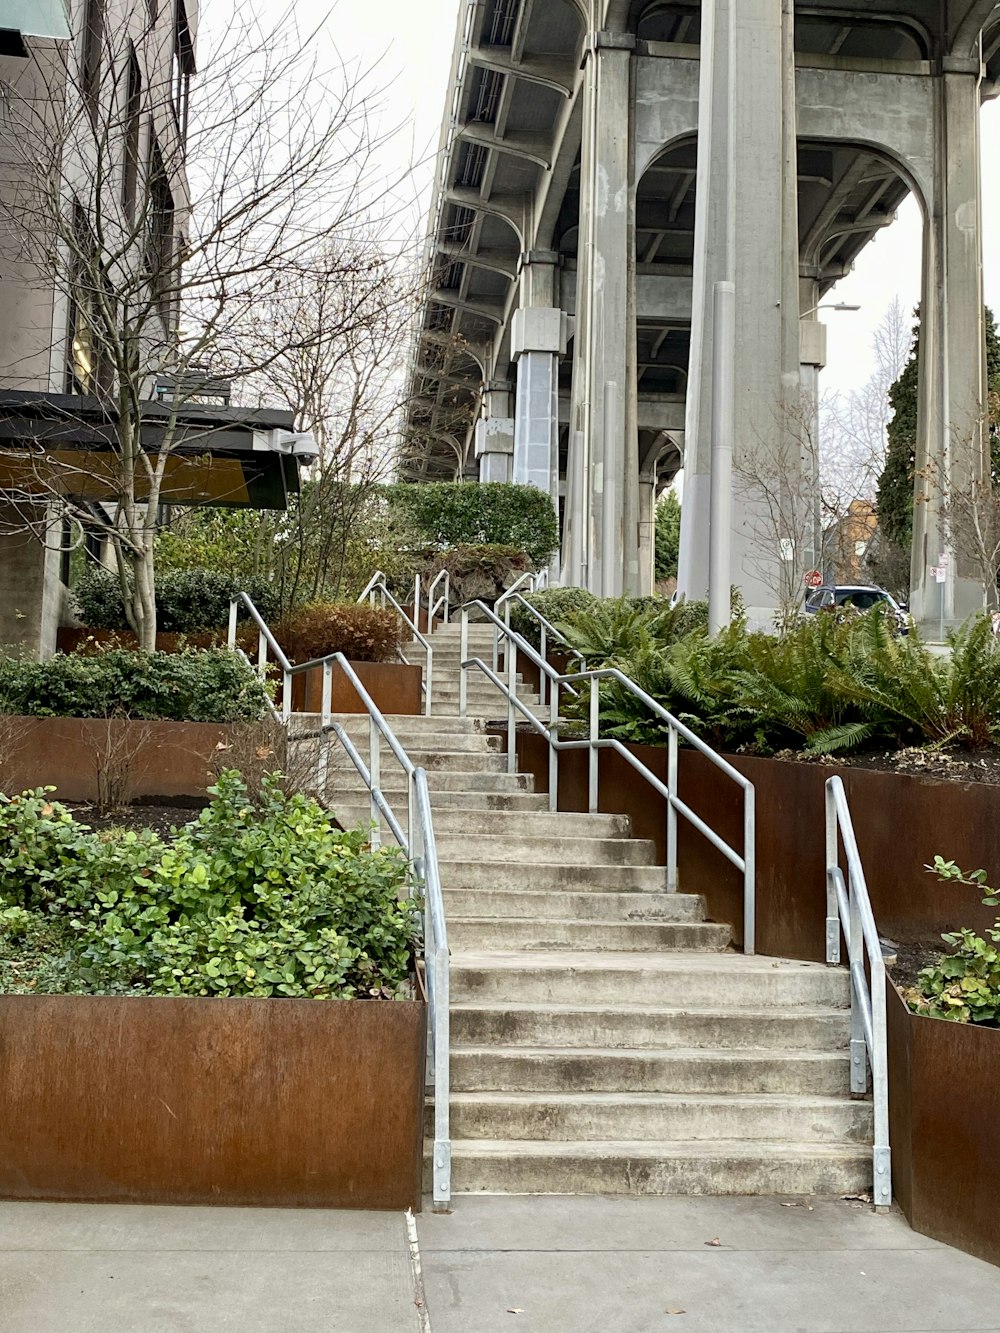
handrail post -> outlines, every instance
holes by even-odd
[[[540,629],[540,656],[543,661],[547,661],[547,640],[546,629],[543,624]],[[539,669],[539,700],[541,704],[545,704],[546,684],[547,678],[545,672]]]
[[[432,715],[433,697],[433,647],[430,640],[428,640],[426,650],[426,681],[425,704],[425,715],[429,717]]]
[[[667,786],[670,794],[667,803],[667,892],[674,893],[678,890],[678,817],[674,802],[678,795],[679,771],[679,737],[675,727],[668,726],[668,763]]]
[[[744,789],[744,954],[753,956],[756,952],[756,794],[754,786],[750,785]]]
[[[283,673],[282,706],[282,713],[284,722],[288,724],[290,720],[292,709],[292,671],[285,669]]]
[[[450,581],[450,572],[446,570],[445,575],[444,611],[443,620],[445,624],[450,624],[450,598],[451,594]]]
[[[599,682],[595,676],[590,679],[589,722],[588,777],[588,810],[591,815],[597,813],[599,802],[599,752],[598,748],[600,717],[600,705]]]
[[[854,1095],[865,1095],[868,1089],[867,1066],[867,1046],[865,1036],[861,998],[858,992],[858,977],[864,973],[864,938],[859,901],[855,886],[853,869],[849,867],[846,879],[849,903],[849,955],[852,980],[851,987],[851,1040],[850,1044],[851,1066],[851,1090]]]
[[[467,607],[463,606],[461,610],[460,635],[460,671],[459,694],[459,718],[465,718],[467,713],[468,675],[466,664],[468,660],[469,616]]]
[[[505,653],[507,661],[508,707],[507,740],[508,754],[508,774],[514,774],[517,770],[516,737],[516,710],[513,700],[516,693],[517,659],[517,644],[508,638],[505,642]]]
[[[422,586],[421,576],[417,573],[414,578],[414,621],[418,630],[420,629],[420,613]]]
[[[832,787],[827,785],[825,792],[826,824],[826,898],[827,902],[826,923],[826,960],[828,965],[839,965],[841,961],[841,926],[836,887],[830,874],[830,868],[839,864],[839,827],[835,796]]]
[[[873,964],[871,971],[872,997],[872,1025],[875,1048],[871,1056],[872,1072],[874,1127],[873,1170],[873,1202],[876,1210],[887,1210],[892,1204],[892,1184],[888,1094],[886,992],[884,964],[877,967]]]
[[[268,648],[267,640],[263,630],[260,630],[258,640],[258,652],[257,656],[259,674],[263,677],[266,671]]]
[[[557,745],[558,738],[559,718],[560,684],[554,679],[551,684],[549,721],[550,733],[549,762],[549,810],[554,813],[558,811],[559,764],[559,751]]]
[[[227,645],[229,649],[233,649],[236,645],[237,624],[238,616],[238,600],[234,598],[230,603],[227,640]]]
[[[371,819],[375,822],[371,832],[370,843],[373,849],[381,846],[381,835],[380,826],[381,814],[375,796],[375,791],[381,789],[380,760],[380,734],[374,717],[370,715],[369,762],[369,768],[371,784],[371,798],[370,805]]]
[[[330,659],[323,663],[323,674],[321,708],[321,724],[323,728],[328,727],[331,721],[332,711],[333,663]]]

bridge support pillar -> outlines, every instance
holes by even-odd
[[[582,533],[568,532],[567,549],[577,552],[565,574],[573,582],[585,580],[592,592],[611,597],[638,590],[638,446],[635,347],[630,331],[635,327],[634,174],[631,135],[631,62],[636,40],[631,34],[594,33],[586,55],[580,210],[580,233],[571,440],[579,432],[583,447],[571,449],[571,466],[579,475],[569,477],[568,493],[573,499],[570,525],[582,525]]]
[[[936,88],[934,204],[926,218],[921,323],[919,395],[910,609],[921,628],[935,638],[943,621],[945,629],[958,625],[984,605],[984,578],[975,554],[977,521],[988,513],[990,477],[988,434],[983,427],[986,407],[981,231],[981,181],[979,119],[981,69],[978,61],[947,59]],[[945,581],[938,584],[932,570],[945,555]]]
[[[484,395],[485,417],[476,424],[475,450],[479,465],[479,479],[481,483],[511,481],[514,450],[515,424],[511,414],[512,387],[509,381],[501,380],[488,382]]]
[[[751,624],[769,625],[777,609],[799,595],[808,496],[794,420],[799,408],[797,157],[793,16],[781,0],[719,0],[703,9],[698,182],[692,324],[692,365],[689,380],[685,489],[682,513],[681,590],[688,597],[704,597],[708,583],[709,496],[711,483],[713,303],[715,282],[728,279],[736,285],[735,459],[731,582],[741,589]]]
[[[517,364],[517,380],[513,478],[516,483],[533,485],[549,494],[558,503],[559,471],[558,369],[560,357],[566,352],[566,319],[558,308],[527,308],[514,313],[512,329],[512,355]]]

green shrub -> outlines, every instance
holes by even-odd
[[[951,951],[936,963],[921,970],[916,985],[903,992],[913,1012],[960,1022],[1000,1027],[1000,919],[988,933],[990,943],[967,928],[945,934],[941,938],[951,946]],[[987,887],[985,871],[963,872],[954,863],[937,856],[933,866],[927,868],[945,882],[957,882],[970,886],[982,894],[983,904],[994,907],[1000,906],[1000,892]]]
[[[289,613],[280,620],[274,628],[275,637],[291,662],[301,664],[335,653],[342,653],[350,660],[369,662],[387,662],[396,660],[403,640],[403,623],[394,611],[357,603],[316,602]]]
[[[266,711],[266,691],[256,672],[236,655],[225,650],[187,651],[173,654],[112,650],[91,655],[59,654],[41,663],[0,659],[0,713],[42,717],[104,718],[121,715],[137,719],[222,723],[258,720]]]
[[[238,591],[246,591],[265,620],[272,621],[278,615],[278,599],[273,589],[263,580],[239,580],[213,569],[163,570],[156,578],[157,629],[165,633],[195,633],[227,626],[231,601]],[[118,574],[102,568],[92,567],[81,576],[73,591],[76,613],[87,628],[126,631],[128,627]],[[241,608],[241,618],[248,614]]]
[[[276,774],[264,781],[262,800],[256,809],[239,775],[229,772],[212,788],[213,803],[167,841],[153,834],[118,831],[99,835],[78,824],[42,790],[0,804],[0,990],[219,996],[343,998],[398,995],[409,977],[419,921],[416,902],[407,895],[408,866],[398,850],[368,848],[364,832],[340,832],[329,813],[308,797],[284,795]]]
[[[464,545],[487,545],[513,547],[526,552],[534,567],[543,567],[559,547],[558,519],[550,497],[535,487],[502,483],[453,483],[407,484],[401,483],[382,488],[382,493],[405,527],[419,531],[427,543],[440,547]]]
[[[558,629],[562,630],[563,624],[572,623],[576,616],[591,609],[600,599],[585,589],[572,587],[558,587],[525,596],[525,600]],[[513,629],[537,648],[540,642],[539,624],[520,602],[515,599],[510,604],[510,624]]]

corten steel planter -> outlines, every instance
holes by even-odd
[[[757,952],[774,956],[825,962],[825,878],[824,793],[826,780],[837,773],[844,781],[879,933],[899,943],[936,941],[941,933],[965,924],[981,932],[992,925],[996,914],[964,886],[941,883],[923,869],[939,853],[967,868],[985,867],[992,876],[1000,875],[1000,785],[946,781],[857,768],[728,755],[727,759],[755,784],[757,825]],[[737,942],[742,943],[743,883],[741,874],[682,818],[679,822],[679,884],[683,891],[705,894],[711,919],[732,923]],[[599,811],[630,815],[636,836],[655,840],[660,863],[666,863],[666,803],[626,761],[611,751],[600,752]],[[742,848],[742,793],[697,752],[681,750],[679,770],[680,797],[733,847]],[[559,809],[570,811],[587,810],[587,751],[571,751],[560,754]],[[537,791],[548,791],[548,743],[536,734],[518,731],[518,767],[535,775]],[[628,745],[629,749],[665,782],[667,753],[663,747]]]
[[[351,667],[382,714],[418,715],[424,711],[421,689],[422,670],[421,666],[393,663],[350,662]],[[323,668],[316,668],[293,677],[292,690],[292,711],[316,714],[322,712]],[[333,667],[332,692],[332,713],[367,713],[367,708],[337,663]]]
[[[2,788],[9,793],[44,786],[55,786],[59,800],[88,802],[99,800],[102,783],[110,783],[130,801],[154,798],[204,798],[222,766],[245,767],[251,762],[280,770],[285,763],[284,735],[263,724],[244,723],[224,724],[122,719],[45,718],[0,716]]]
[[[420,1002],[50,996],[0,996],[0,1196],[8,1199],[161,1204],[399,1209],[420,1207],[426,1006]]]
[[[912,1228],[995,1264],[1000,1264],[1000,1236],[996,1224],[997,1199],[1000,1194],[1000,1158],[997,1151],[997,1124],[1000,1117],[1000,1031],[912,1014],[891,982],[887,980],[889,1100],[894,1195]]]

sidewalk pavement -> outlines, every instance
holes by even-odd
[[[499,1333],[854,1333],[1000,1333],[1000,1270],[915,1234],[898,1213],[884,1218],[852,1202],[763,1199],[667,1198],[458,1197],[452,1215],[422,1214],[416,1221],[420,1261],[414,1264],[407,1221],[401,1214],[0,1203],[0,1333]]]

